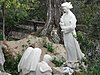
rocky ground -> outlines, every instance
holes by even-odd
[[[27,47],[33,43],[36,43],[36,47],[43,49],[42,50],[42,56],[47,53],[51,55],[52,56],[56,56],[57,57],[66,59],[66,52],[63,45],[61,44],[55,44],[49,41],[47,37],[38,37],[34,35],[31,35],[27,36],[27,37],[17,41],[8,41],[2,42],[2,46],[6,49],[7,52],[13,56],[16,56],[16,54],[23,54],[23,53]],[[47,48],[44,47],[44,43],[46,42],[47,44],[50,43],[52,44],[52,48],[54,49],[53,52],[49,52]]]
[[[21,39],[17,41],[1,41],[2,46],[3,46],[5,51],[4,52],[9,56],[17,57],[16,56],[17,54],[21,54],[22,55],[26,48],[33,43],[36,43],[36,47],[38,47],[42,49],[42,53],[41,60],[42,60],[44,54],[48,53],[49,54],[53,57],[57,58],[55,59],[59,61],[59,60],[66,61],[66,51],[63,45],[61,44],[56,44],[49,41],[47,37],[38,37],[33,34],[32,34],[30,35],[29,35],[25,38]],[[61,73],[62,69],[61,67],[55,68],[55,64],[51,62],[50,66],[51,64],[51,68],[52,66],[55,73],[55,74],[56,75],[56,73],[60,73],[58,75]],[[53,52],[48,51],[48,48],[44,46],[45,44],[46,42],[46,44],[50,43],[53,45],[49,48],[51,48],[52,46]]]
[[[58,60],[66,60],[66,52],[63,45],[61,44],[55,44],[49,41],[47,37],[38,37],[33,34],[31,35],[29,35],[25,38],[21,39],[17,41],[1,41],[1,43],[4,49],[5,54],[8,56],[16,57],[18,55],[16,54],[21,54],[22,55],[26,48],[33,43],[36,43],[36,47],[41,48],[42,49],[42,53],[41,60],[42,60],[44,54],[48,53],[49,54],[53,57],[54,57]],[[46,42],[47,44],[49,43],[53,44],[52,45],[53,52],[48,51],[48,48],[44,47],[44,45]],[[53,68],[55,66],[52,62],[51,65]]]

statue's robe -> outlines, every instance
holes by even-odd
[[[32,75],[35,75],[36,68],[38,63],[39,63],[41,54],[41,49],[40,48],[36,48],[28,47],[24,53],[18,65],[18,72],[20,72],[20,75],[26,75],[24,74],[31,75],[31,72],[35,74]]]
[[[61,24],[61,27],[63,31],[64,47],[65,46],[67,53],[67,62],[77,62],[83,58],[84,56],[85,55],[81,52],[80,47],[78,43],[78,42],[75,37],[76,35],[76,30],[75,32],[76,25],[76,21],[77,21],[75,16],[70,10],[68,14],[64,13],[61,18],[60,20],[62,20],[60,21],[64,23],[63,27]]]
[[[52,75],[52,71],[51,67],[45,62],[43,61],[39,63],[36,70],[36,75]]]

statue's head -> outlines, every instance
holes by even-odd
[[[72,2],[65,2],[61,4],[62,10],[63,8],[64,12],[68,12],[68,10],[73,8],[72,4],[70,3]]]
[[[44,61],[47,63],[48,63],[53,60],[52,59],[52,58],[49,54],[45,54],[43,60]]]

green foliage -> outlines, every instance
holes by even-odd
[[[11,30],[14,30],[15,25],[22,23],[23,23],[28,20],[33,19],[38,20],[42,20],[42,21],[46,20],[46,11],[48,11],[44,8],[46,8],[46,1],[37,0],[0,0],[0,16],[2,16],[2,7],[3,1],[5,1],[5,17],[6,21],[5,32],[7,38],[9,33]]]
[[[100,40],[100,11],[99,11],[98,11],[94,18],[92,20],[90,24],[91,25],[93,25],[88,28],[90,30],[89,35],[91,37],[97,39],[95,40]],[[98,9],[100,10],[100,8]]]
[[[48,48],[46,49],[50,52],[54,52],[54,50],[53,43],[49,42],[47,42],[47,38],[44,37],[43,40],[43,47]]]
[[[31,44],[31,41],[29,40],[26,42],[29,44]]]
[[[49,52],[54,52],[53,44],[51,43],[46,43],[45,42],[44,47],[48,49]]]
[[[81,32],[77,32],[77,36],[80,44],[80,46],[82,50],[82,52],[83,50],[85,54],[86,54],[92,51],[96,50],[95,45],[93,40],[86,35],[86,33]]]
[[[97,13],[100,7],[99,4],[98,6],[96,2],[97,0],[91,2],[91,4],[85,4],[85,1],[83,0],[68,0],[72,2],[74,8],[72,10],[76,16],[78,20],[78,23],[83,24],[89,25],[89,24],[95,16]]]
[[[29,10],[29,13],[30,19],[33,19],[41,21],[46,21],[46,15],[47,17],[46,13],[47,14],[46,1],[44,0],[36,0],[34,4],[34,9]]]
[[[25,48],[28,46],[23,44],[22,47]]]
[[[4,65],[5,71],[13,75],[19,75],[18,72],[18,64],[20,60],[21,56],[21,55],[18,54],[16,58],[10,57],[5,57],[5,61],[6,60]]]
[[[47,45],[46,46],[49,52],[54,52],[53,44],[51,43],[47,43]]]
[[[86,59],[86,63],[88,66],[87,71],[85,71],[85,75],[100,75],[100,54],[99,50],[96,49],[97,43],[98,42],[94,42],[96,41],[85,34],[87,33],[79,32],[78,33],[78,40],[79,40],[82,51],[85,53]]]
[[[46,49],[47,44],[47,40],[44,36],[43,39],[43,47],[45,47]]]
[[[90,61],[90,64],[88,68],[87,67],[87,71],[85,71],[85,75],[100,75],[100,60],[98,61],[96,61],[92,63]]]
[[[27,1],[23,1],[11,0],[7,0],[6,3],[6,21],[7,25],[15,25],[22,20],[24,20],[28,17],[28,13],[27,10],[31,8],[29,7],[31,6],[27,5]]]
[[[3,36],[0,32],[0,40],[3,40]]]
[[[90,23],[95,16],[95,15],[98,10],[98,6],[96,4],[92,4],[90,5],[84,5],[80,7],[81,9],[80,8],[81,14],[81,18],[80,16],[81,20],[85,21],[83,23],[87,25]]]
[[[64,62],[65,61],[59,60],[58,61],[55,57],[52,62],[53,63],[54,63],[56,67],[61,67]]]
[[[100,20],[99,22],[100,18],[99,15],[100,17],[100,10],[99,1],[97,0],[89,0],[91,1],[87,0],[68,0],[72,2],[74,8],[72,10],[76,17],[77,17],[77,21],[79,21],[76,23],[80,24],[85,25],[86,29],[85,31],[88,37],[91,38],[98,40],[100,40],[100,35],[99,37],[100,33]],[[89,1],[89,3],[85,3],[88,1]]]
[[[45,38],[44,37],[43,43],[43,47],[48,48],[46,49],[50,52],[54,52],[54,50],[53,43],[47,42]]]
[[[8,34],[11,30],[12,28],[13,30],[14,25],[17,25],[18,23],[22,23],[22,21],[25,21],[29,19],[29,17],[32,17],[28,14],[31,13],[28,11],[33,10],[34,10],[35,6],[34,7],[36,0],[5,0],[5,17],[6,23],[5,30],[6,32],[4,33],[8,33],[5,35],[9,35]],[[0,16],[2,16],[2,8],[3,0],[1,0],[0,3]]]

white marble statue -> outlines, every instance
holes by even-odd
[[[20,72],[20,75],[27,75],[25,74],[30,75],[37,75],[35,74],[37,65],[38,64],[40,60],[41,52],[42,52],[40,48],[28,47],[25,51],[18,65],[18,72]]]
[[[3,67],[5,60],[4,55],[2,51],[2,46],[0,44],[0,71],[4,71],[4,67]]]
[[[37,67],[36,74],[37,75],[52,75],[52,70],[50,66],[48,64],[52,59],[52,57],[50,55],[46,54],[45,54],[43,59],[44,60],[40,62]]]
[[[71,11],[70,9],[74,7],[72,6],[71,2],[66,2],[62,4],[61,5],[61,6],[64,11],[64,12],[60,19],[60,23],[59,23],[61,27],[62,30],[61,30],[63,33],[64,45],[67,52],[67,63],[72,63],[79,62],[84,56],[85,55],[81,52],[80,47],[78,43],[78,42],[75,37],[76,37],[76,33],[75,29],[76,27],[76,23],[77,21],[75,16]]]

